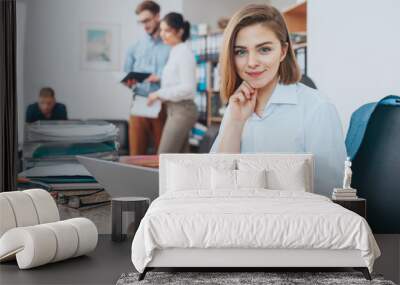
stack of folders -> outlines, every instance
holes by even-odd
[[[357,199],[357,190],[352,188],[347,189],[339,188],[334,188],[333,194],[332,195],[332,199],[339,200],[348,200]]]
[[[107,160],[118,160],[118,129],[115,125],[105,121],[97,120],[66,120],[64,121],[51,120],[47,121],[38,121],[26,125],[23,148],[23,157],[24,171],[18,174],[20,178],[25,178],[32,183],[44,183],[52,190],[76,190],[99,189],[103,188],[77,159],[76,156],[80,155]]]
[[[68,163],[78,163],[76,156],[79,155],[91,156],[91,157],[109,160],[118,160],[118,130],[116,126],[105,121],[97,120],[73,120],[55,121],[39,121],[25,125],[25,141],[23,145],[23,151],[24,169],[40,166],[45,166],[58,165]]]

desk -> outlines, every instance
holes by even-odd
[[[157,155],[139,155],[137,156],[120,156],[119,161],[121,163],[129,164],[134,165],[153,168],[158,168],[159,166],[159,156]]]

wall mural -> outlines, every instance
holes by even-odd
[[[81,68],[101,71],[106,70],[118,70],[120,63],[119,49],[120,41],[120,26],[115,24],[90,24],[86,23],[81,25]]]

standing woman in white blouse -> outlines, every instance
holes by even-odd
[[[197,120],[198,116],[197,108],[194,101],[196,90],[196,66],[195,57],[190,48],[185,42],[189,38],[190,32],[190,23],[184,20],[181,14],[172,12],[166,15],[162,20],[160,24],[160,35],[164,43],[172,47],[168,60],[163,70],[161,78],[161,88],[148,96],[148,105],[152,104],[157,100],[161,100],[166,103],[167,111],[167,119],[163,131],[158,152],[161,153],[176,153],[188,151],[188,140],[189,132]]]

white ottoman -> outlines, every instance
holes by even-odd
[[[59,215],[58,210],[53,198],[47,191],[40,189],[31,189],[31,190],[0,193],[0,262],[16,258],[18,265],[20,269],[26,269],[61,260],[86,254],[95,249],[98,239],[98,234],[97,229],[93,222],[85,218],[76,218],[63,221],[59,221]]]

